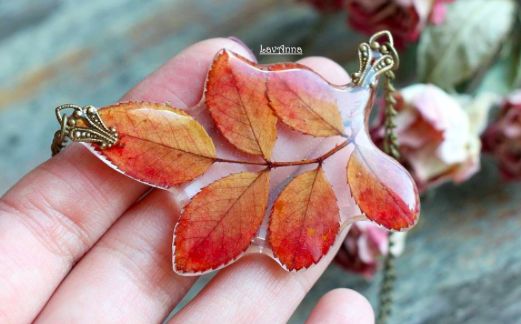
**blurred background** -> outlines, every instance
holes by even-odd
[[[240,38],[258,55],[260,46],[301,46],[305,56],[319,55],[328,57],[348,67],[349,71],[355,71],[358,44],[368,39],[358,21],[348,21],[346,10],[337,8],[342,1],[312,1],[316,7],[304,2],[267,0],[257,1],[206,0],[188,1],[150,0],[73,1],[69,0],[0,0],[0,194],[4,192],[24,174],[51,156],[49,146],[57,124],[53,108],[63,103],[102,106],[115,102],[139,81],[188,45],[207,38],[234,36]],[[392,323],[521,323],[521,185],[514,181],[504,181],[493,154],[481,156],[481,166],[459,184],[449,182],[424,189],[421,221],[408,236],[405,251],[397,261]],[[467,102],[480,96],[485,83],[496,96],[495,105],[505,105],[500,98],[516,87],[496,89],[506,77],[493,63],[503,60],[503,44],[517,26],[514,22],[490,33],[502,38],[499,46],[489,40],[484,45],[495,50],[477,65],[488,67],[470,71],[465,81],[445,75],[453,84],[439,82],[438,86],[449,94],[466,95]],[[350,287],[362,293],[376,306],[381,273],[376,271],[371,278],[347,271],[336,263],[331,265],[300,306],[290,322],[302,323],[321,295],[336,287]],[[433,44],[450,54],[446,38],[436,39],[440,31],[434,28],[417,45],[418,35],[404,35],[402,57],[401,86],[418,82],[418,74],[425,74],[425,64],[437,65],[431,61],[446,52],[434,54],[426,46]],[[467,36],[479,34],[487,26],[500,26],[501,16],[492,16],[486,25],[484,15],[479,18],[485,25],[473,30],[472,22],[456,21]],[[299,60],[300,56],[259,56],[260,62]],[[487,0],[494,8],[497,4],[514,8],[514,1]],[[442,78],[431,73],[422,81],[435,83]],[[203,278],[191,292],[192,297],[208,278]],[[450,14],[453,4],[448,4],[448,21],[458,19]],[[334,7],[324,9],[319,3],[334,3]],[[421,16],[420,0],[413,4]],[[406,17],[399,17],[399,23],[409,23]],[[479,16],[477,12],[467,11],[469,16]],[[428,59],[417,58],[423,52]],[[467,3],[480,0],[458,0]],[[420,29],[427,28],[425,19]],[[459,50],[459,57],[467,55]],[[378,0],[379,5],[387,1]]]

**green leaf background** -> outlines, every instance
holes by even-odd
[[[446,90],[453,90],[465,81],[487,69],[498,55],[502,45],[509,35],[514,24],[516,3],[510,0],[460,0],[449,5],[448,13],[444,22],[437,26],[428,26],[422,35],[417,51],[418,79],[424,83],[433,83]]]

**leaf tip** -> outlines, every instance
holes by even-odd
[[[361,210],[368,219],[390,230],[397,231],[404,231],[413,227],[418,221],[420,210],[419,194],[414,181],[407,171],[398,163],[382,152],[375,149],[368,149],[364,154],[358,147],[352,154],[347,165],[347,181],[351,189],[351,194]]]

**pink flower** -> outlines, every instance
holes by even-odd
[[[445,18],[447,11],[447,9],[446,4],[455,1],[453,0],[435,0],[432,6],[432,7],[429,18],[429,22],[434,25],[437,25],[442,24]]]
[[[488,127],[483,136],[483,141],[484,151],[493,154],[498,161],[501,172],[505,179],[512,180],[521,180],[521,89],[512,94],[504,100],[497,120]]]
[[[353,28],[369,35],[384,29],[390,30],[393,35],[398,47],[402,47],[407,43],[417,41],[422,31],[428,22],[436,24],[440,24],[444,19],[446,11],[445,4],[454,0],[346,0],[349,17],[349,22]]]
[[[458,183],[467,179],[479,170],[479,163],[480,145],[479,134],[481,130],[477,123],[481,124],[486,117],[486,113],[480,112],[479,118],[471,117],[471,113],[475,115],[474,109],[464,110],[458,101],[434,85],[416,84],[403,89],[397,95],[397,105],[396,130],[402,162],[409,170],[415,179],[420,191],[449,180]],[[373,140],[377,143],[381,143],[383,139],[383,117],[372,130]]]
[[[378,268],[380,258],[388,253],[388,232],[383,228],[373,223],[366,221],[353,224],[344,241],[335,259],[339,264],[347,270],[360,274],[369,279],[372,277]]]

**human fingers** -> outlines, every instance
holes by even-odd
[[[173,273],[171,263],[171,242],[173,229],[179,215],[179,207],[173,195],[168,192],[155,190],[126,213],[116,223],[75,267],[56,292],[39,317],[39,322],[134,322],[159,322],[184,295],[195,279],[194,277],[181,277]],[[141,98],[148,101],[170,101],[176,106],[184,107],[193,105],[199,101],[207,71],[216,53],[223,47],[253,59],[247,50],[237,43],[228,39],[219,38],[200,42],[189,47],[129,92],[127,98]]]
[[[322,296],[319,301],[310,314],[306,322],[308,324],[333,324],[337,323],[346,324],[370,324],[374,323],[374,314],[371,306],[365,297],[350,289],[343,288],[339,288],[331,291]]]

